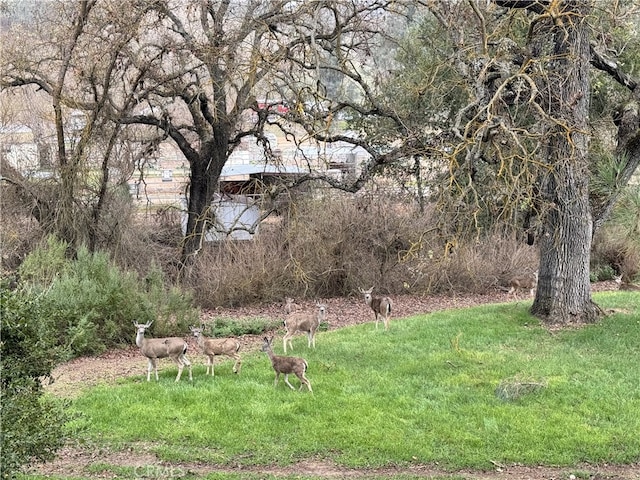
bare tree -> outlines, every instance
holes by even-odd
[[[122,127],[114,119],[115,114],[128,111],[135,102],[125,86],[123,50],[137,30],[136,24],[141,18],[133,16],[119,17],[110,12],[109,4],[99,5],[97,0],[84,0],[79,2],[61,2],[57,9],[48,4],[39,4],[34,17],[27,24],[18,24],[4,34],[4,44],[1,86],[5,96],[19,88],[40,101],[49,103],[54,128],[55,176],[47,181],[49,188],[42,189],[6,163],[3,165],[4,179],[19,188],[25,201],[33,205],[32,212],[45,231],[55,233],[74,247],[83,242],[92,250],[116,240],[112,238],[124,218],[123,213],[107,216],[107,206],[118,197],[118,190],[126,183],[130,160],[119,151]],[[112,178],[115,171],[122,172],[118,178]],[[36,140],[42,143],[42,135]]]
[[[64,192],[58,205],[72,205],[80,197],[73,183],[81,163],[99,131],[105,145],[100,193],[107,192],[109,156],[121,138],[121,127],[147,139],[142,154],[152,152],[162,140],[173,140],[189,163],[190,181],[187,189],[188,217],[181,256],[182,264],[187,266],[199,252],[207,230],[214,222],[211,204],[223,166],[242,140],[249,137],[263,147],[266,158],[274,159],[265,129],[268,124],[281,129],[288,138],[300,144],[306,141],[326,143],[342,141],[364,148],[372,156],[356,180],[347,182],[325,177],[331,185],[354,192],[366,184],[372,174],[401,157],[402,148],[389,148],[335,128],[334,120],[343,115],[397,117],[394,111],[376,99],[374,84],[378,81],[375,62],[371,53],[389,16],[404,8],[401,2],[374,0],[355,2],[345,0],[300,2],[252,0],[233,2],[225,0],[143,1],[130,5],[129,14],[123,18],[116,2],[105,0],[89,0],[66,5],[63,14],[73,19],[70,37],[60,32],[54,43],[67,46],[57,57],[35,55],[27,68],[19,60],[8,66],[1,85],[12,88],[35,85],[50,95],[54,112],[62,120],[63,108],[76,108],[86,113],[87,121],[74,150],[68,152],[68,135],[58,121],[58,160]],[[104,205],[99,198],[91,205],[94,226]],[[64,233],[66,223],[60,216],[58,229]],[[27,59],[25,51],[10,58]],[[74,212],[70,206],[59,211]],[[311,174],[302,182],[317,177]],[[64,213],[68,219],[77,215]]]
[[[272,158],[271,148],[264,129],[269,124],[279,127],[295,142],[303,138],[327,142],[342,140],[369,148],[363,140],[341,134],[334,134],[331,125],[333,116],[348,108],[356,108],[363,113],[376,107],[363,107],[361,102],[331,99],[327,90],[327,78],[334,74],[334,85],[348,79],[356,87],[355,98],[366,101],[369,91],[362,72],[355,67],[357,52],[363,58],[385,10],[396,3],[372,0],[362,2],[324,1],[299,2],[250,0],[243,2],[216,1],[212,0],[173,2],[162,0],[148,4],[147,22],[154,28],[130,44],[129,64],[133,76],[141,80],[132,86],[141,104],[136,114],[120,118],[120,123],[129,125],[140,124],[152,126],[176,144],[189,163],[188,217],[181,261],[186,266],[200,250],[206,232],[212,222],[211,202],[223,167],[243,138],[250,137],[263,146],[266,158]],[[355,184],[340,187],[354,191],[363,185],[372,169],[389,159],[376,153],[375,158]]]

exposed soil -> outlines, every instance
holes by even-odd
[[[573,479],[608,480],[640,480],[640,464],[626,465],[579,465],[571,468],[535,467],[496,464],[491,471],[466,471],[448,472],[435,465],[414,465],[402,468],[366,469],[348,469],[320,459],[309,459],[288,467],[254,467],[189,463],[172,464],[160,461],[146,446],[136,445],[124,451],[96,451],[85,446],[70,445],[60,450],[57,460],[33,467],[34,471],[44,475],[55,475],[86,478],[116,478],[114,471],[89,472],[87,468],[97,463],[115,466],[134,468],[138,478],[176,478],[188,475],[198,477],[217,472],[251,473],[261,475],[285,476],[304,475],[322,478],[364,478],[374,476],[412,475],[427,478],[437,476],[463,478],[470,480],[500,480],[507,479],[530,480],[569,480]],[[54,382],[46,387],[51,392],[64,397],[74,397],[85,388],[102,383],[110,384],[123,377],[146,373],[147,361],[133,345],[125,349],[110,351],[98,357],[87,357],[75,359],[56,368],[53,373]],[[506,302],[510,300],[504,292],[497,292],[490,295],[393,296],[394,309],[392,319],[411,315],[489,303]],[[329,330],[373,321],[373,312],[358,298],[326,299]],[[265,305],[232,309],[220,309],[204,312],[202,320],[206,323],[217,317],[229,317],[236,318],[257,317],[278,319],[283,317],[283,305]],[[244,353],[259,348],[261,336],[246,336],[241,338]],[[205,357],[200,354],[193,339],[189,337],[191,361],[204,364]],[[603,282],[594,287],[595,291],[616,289],[614,282]],[[312,308],[312,301],[298,304],[302,308]],[[168,364],[161,361],[160,369]]]
[[[287,467],[271,466],[250,467],[238,465],[217,465],[198,463],[175,463],[161,462],[150,452],[139,446],[135,446],[125,451],[112,452],[103,450],[95,451],[73,447],[67,447],[61,450],[57,459],[53,462],[33,468],[32,471],[48,476],[64,476],[79,478],[100,479],[117,478],[117,467],[133,468],[137,478],[180,478],[188,476],[192,478],[203,478],[212,473],[254,474],[260,476],[287,477],[304,476],[333,479],[361,479],[375,477],[409,476],[429,478],[450,478],[471,480],[640,480],[640,464],[619,466],[606,464],[600,465],[579,465],[569,468],[560,468],[539,466],[505,465],[495,464],[493,470],[481,471],[475,470],[447,471],[435,465],[414,465],[402,468],[398,467],[352,469],[339,466],[325,460],[308,459]],[[108,465],[112,470],[97,471],[95,464]]]

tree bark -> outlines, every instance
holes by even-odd
[[[539,284],[531,312],[547,323],[595,322],[599,316],[600,310],[591,298],[589,267],[593,223],[589,204],[588,129],[590,47],[587,18],[591,8],[590,2],[567,0],[559,3],[560,9],[540,16],[532,28],[536,56],[546,74],[540,83],[541,106],[548,116],[544,157],[548,173],[543,183],[543,194],[548,210],[543,220],[543,233],[540,242]]]
[[[188,210],[186,233],[182,246],[181,263],[185,267],[191,264],[201,248],[205,238],[207,229],[212,220],[212,213],[211,209],[213,197],[217,191],[219,179],[224,165],[227,159],[228,138],[222,145],[217,145],[213,142],[205,144],[198,157],[190,161],[190,171],[191,175],[189,187]]]

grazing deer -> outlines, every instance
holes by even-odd
[[[284,326],[286,330],[283,340],[284,353],[286,354],[287,350],[287,342],[292,350],[292,337],[298,332],[307,334],[309,349],[312,345],[315,349],[315,334],[321,322],[326,321],[326,305],[317,303],[318,312],[315,314],[303,312],[290,314],[284,321]]]
[[[640,286],[627,282],[623,282],[622,277],[624,276],[622,275],[621,275],[617,277],[613,277],[618,286],[619,290],[632,291],[640,291]]]
[[[184,366],[187,366],[189,370],[189,378],[192,382],[192,377],[191,362],[186,358],[186,353],[188,346],[187,342],[182,338],[173,337],[169,338],[158,338],[148,339],[144,337],[145,332],[151,325],[153,321],[143,324],[133,323],[137,330],[136,339],[136,345],[140,348],[141,352],[148,360],[148,364],[147,381],[150,381],[151,370],[155,370],[155,377],[158,382],[158,371],[157,362],[159,358],[170,358],[178,365],[178,373],[175,381],[179,382]]]
[[[239,353],[241,345],[238,340],[231,338],[207,338],[202,335],[204,328],[203,323],[200,328],[189,326],[192,335],[196,338],[198,346],[199,346],[203,354],[207,356],[207,367],[206,376],[211,369],[211,375],[214,376],[214,359],[215,355],[225,355],[235,360],[233,368],[233,372],[239,374],[242,362]]]
[[[308,390],[312,393],[312,388],[309,380],[305,377],[305,373],[308,367],[308,363],[305,359],[297,357],[281,356],[275,355],[272,350],[271,345],[273,338],[264,337],[264,342],[261,349],[264,352],[269,356],[273,368],[275,372],[275,379],[274,386],[278,385],[280,373],[284,374],[284,381],[290,388],[294,390],[294,388],[288,380],[288,375],[292,373],[298,377],[301,383],[299,390],[302,390],[303,385],[307,386]]]
[[[538,279],[538,272],[537,270],[532,274],[512,278],[509,282],[509,286],[508,295],[513,294],[515,299],[517,300],[517,290],[521,289],[524,290],[529,290],[530,297],[534,295],[535,288],[537,287]]]
[[[374,286],[367,290],[360,288],[361,293],[363,293],[365,302],[374,312],[377,330],[378,326],[379,317],[382,317],[386,331],[389,327],[389,318],[392,308],[392,302],[390,298],[373,296],[372,293]]]

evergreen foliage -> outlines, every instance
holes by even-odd
[[[217,317],[211,330],[203,333],[208,336],[221,338],[226,337],[233,337],[245,335],[259,335],[279,328],[282,324],[282,320],[272,320],[261,318],[244,318],[236,319],[224,317]]]
[[[67,418],[63,405],[54,399],[44,396],[41,380],[50,376],[56,358],[54,338],[45,334],[39,325],[46,312],[42,296],[31,295],[7,288],[7,284],[0,287],[0,316],[2,328],[2,339],[0,343],[0,383],[2,400],[0,404],[0,416],[2,423],[0,438],[2,457],[0,468],[0,478],[5,479],[14,478],[20,467],[34,460],[43,461],[52,459],[56,451],[64,442],[63,425]]]
[[[199,313],[191,307],[191,295],[175,287],[166,288],[161,272],[153,270],[143,282],[135,272],[125,272],[115,266],[105,252],[90,253],[84,246],[79,248],[75,259],[64,259],[64,243],[50,238],[45,246],[37,249],[27,257],[21,270],[21,278],[27,278],[24,288],[42,296],[44,314],[39,318],[38,327],[43,337],[56,339],[60,355],[64,358],[101,353],[109,348],[131,343],[134,336],[132,322],[145,323],[154,319],[154,334],[159,336],[182,334],[190,323],[195,322]],[[56,264],[57,274],[51,276],[49,266]]]

